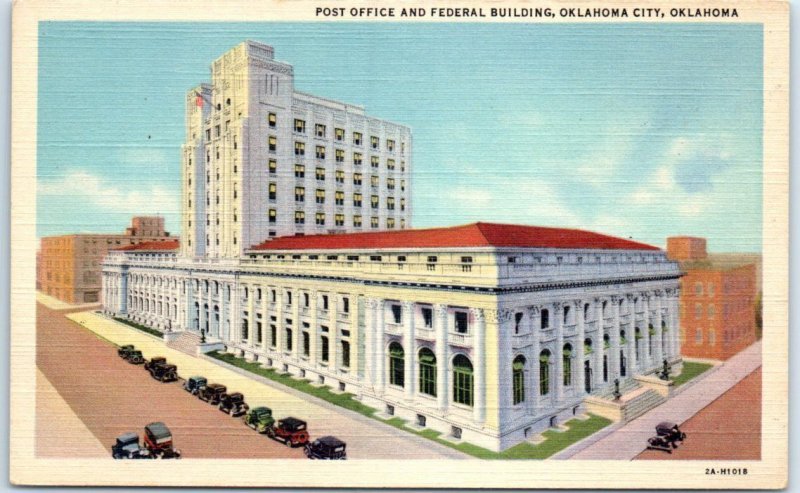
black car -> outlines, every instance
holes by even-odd
[[[118,348],[118,354],[121,358],[126,359],[129,353],[135,350],[135,346],[133,345],[123,345]]]
[[[306,444],[304,451],[306,455],[309,459],[328,460],[346,460],[346,443],[332,436],[326,436],[317,439],[310,443]]]
[[[115,444],[111,446],[112,457],[115,459],[149,459],[154,458],[148,449],[140,446],[138,433],[130,432],[117,437]]]
[[[177,369],[176,365],[164,363],[153,365],[152,364],[148,370],[153,378],[162,382],[167,382],[176,381],[178,378]]]
[[[243,394],[238,392],[230,393],[231,394],[226,393],[221,396],[219,404],[219,410],[230,414],[232,417],[244,414],[249,410],[249,406],[245,403]]]
[[[141,351],[139,350],[131,350],[125,358],[129,363],[134,364],[144,364],[145,360]]]
[[[670,422],[660,422],[656,427],[656,436],[650,437],[648,441],[647,449],[661,450],[672,454],[672,450],[678,448],[677,442],[681,442],[686,439],[686,434],[680,430],[677,424]]]
[[[227,393],[227,389],[224,385],[213,383],[211,383],[199,389],[197,395],[199,399],[207,402],[211,404],[219,404],[221,398],[223,394]]]
[[[161,356],[155,356],[149,360],[144,363],[144,369],[150,372],[152,367],[159,365],[166,364],[167,362],[166,358]]]
[[[185,390],[193,395],[197,395],[200,390],[207,385],[207,378],[200,376],[193,376],[186,380],[183,386],[184,390]]]

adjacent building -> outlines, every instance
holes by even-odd
[[[174,239],[164,229],[164,219],[160,217],[134,217],[130,227],[122,234],[75,234],[42,238],[37,256],[37,289],[46,294],[71,304],[95,303],[100,301],[102,263],[108,251],[123,246],[147,242],[165,241]]]
[[[683,354],[689,357],[725,360],[752,344],[756,339],[757,265],[752,261],[752,256],[732,254],[708,255],[706,249],[706,241],[703,237],[668,237],[667,244],[667,253],[670,259],[679,262],[681,270],[686,274],[681,281],[681,327],[683,343]]]

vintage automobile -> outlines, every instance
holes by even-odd
[[[167,363],[167,361],[165,357],[158,356],[154,356],[154,357],[144,363],[144,369],[151,372],[151,368],[154,366]]]
[[[269,437],[282,442],[291,447],[299,445],[305,445],[309,440],[309,435],[306,422],[296,418],[289,417],[276,421],[278,422],[266,431]]]
[[[177,459],[181,458],[181,452],[173,446],[173,440],[171,432],[163,422],[154,422],[145,426],[144,446],[155,458],[166,459]]]
[[[245,403],[243,394],[237,392],[229,393],[225,393],[220,397],[219,406],[219,410],[228,413],[233,417],[238,416],[247,412],[250,407]]]
[[[227,389],[224,385],[212,383],[203,387],[198,391],[197,395],[199,399],[207,402],[214,405],[219,404],[221,398],[223,394],[227,393]]]
[[[191,393],[193,395],[197,395],[200,389],[207,385],[207,378],[200,376],[193,376],[186,380],[183,386],[184,390]]]
[[[680,430],[677,424],[670,422],[662,422],[656,425],[656,435],[648,439],[647,449],[661,450],[672,454],[672,450],[678,448],[677,442],[681,442],[686,439],[686,434]]]
[[[134,350],[129,353],[125,359],[132,364],[144,364],[145,360],[141,351],[139,350]]]
[[[306,444],[304,450],[305,454],[309,459],[330,460],[346,460],[346,443],[332,436],[325,436]]]
[[[148,449],[140,446],[138,433],[130,432],[117,437],[115,444],[111,446],[112,457],[115,459],[149,459],[153,458]]]
[[[167,382],[176,381],[178,378],[177,369],[176,365],[170,364],[165,361],[154,365],[150,364],[148,371],[153,378],[162,382]]]
[[[118,356],[119,356],[124,359],[127,359],[129,353],[135,350],[135,346],[133,345],[127,344],[129,345],[123,345],[118,348]]]
[[[266,433],[268,429],[272,428],[275,421],[272,415],[271,409],[267,407],[261,406],[252,409],[242,417],[243,422],[248,426],[260,433]]]

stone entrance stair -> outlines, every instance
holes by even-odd
[[[197,353],[197,347],[200,343],[200,336],[190,331],[182,331],[178,337],[166,343],[167,346],[190,355],[195,356]]]
[[[587,411],[605,417],[614,421],[628,422],[633,420],[666,401],[666,397],[657,391],[642,385],[634,379],[628,378],[620,382],[621,399],[614,401],[614,386],[610,385],[592,394],[585,399]]]

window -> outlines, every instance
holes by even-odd
[[[335,162],[338,163],[343,163],[345,158],[345,151],[341,149],[335,149]]]
[[[292,329],[287,327],[285,330],[285,348],[288,352],[293,350],[293,339],[292,337],[293,333]]]
[[[389,370],[390,384],[395,386],[404,387],[404,351],[401,345],[396,342],[392,342],[389,347]]]
[[[401,198],[400,203],[400,209],[401,211],[405,211],[406,206],[405,202],[405,198]]]
[[[329,360],[329,342],[328,337],[324,336],[321,336],[321,359],[322,361],[327,363]]]
[[[344,214],[336,214],[335,217],[335,225],[338,226],[344,226],[345,224],[345,218]]]
[[[716,340],[715,331],[716,330],[710,329],[708,333],[708,344],[711,345],[715,345]]]
[[[358,132],[353,132],[353,144],[356,145],[362,145],[362,134]]]
[[[301,142],[295,142],[294,154],[297,156],[304,156],[305,154],[305,143]]]
[[[389,152],[393,152],[395,148],[395,141],[390,139],[388,140],[387,141],[387,149]]]
[[[695,293],[698,297],[699,296],[703,294],[703,284],[700,282],[696,282],[695,285]]]
[[[320,226],[324,226],[325,224],[325,214],[323,213],[316,213],[316,225]]]
[[[276,183],[272,182],[273,183],[269,183],[269,188],[268,186],[269,194],[269,200],[276,200],[276,195],[277,187]]]
[[[437,371],[435,354],[429,348],[422,348],[419,353],[419,391],[424,394],[431,396],[436,396],[436,373]]]
[[[715,314],[715,307],[713,304],[709,304],[708,309],[708,318],[714,318]]]
[[[379,147],[379,137],[375,136],[371,136],[371,143],[372,149],[373,149],[377,150]]]
[[[304,224],[305,222],[305,213],[302,211],[296,211],[295,214],[295,224]]]
[[[325,169],[320,167],[317,167],[315,173],[316,179],[320,181],[324,181],[325,179]]]
[[[268,116],[268,124],[270,128],[276,128],[277,120],[276,114],[274,113],[269,113]]]
[[[541,321],[540,328],[544,330],[549,328],[549,310],[545,309],[541,309]]]
[[[394,210],[395,208],[395,201],[394,197],[388,197],[387,200],[387,209],[390,210]]]
[[[427,307],[423,307],[422,309],[421,307],[421,312],[423,319],[424,327],[427,328],[432,328],[432,313],[433,315],[432,309]]]
[[[711,282],[709,282],[707,286],[707,291],[709,296],[713,296],[714,294],[714,284]]]
[[[272,159],[270,159],[268,164],[269,174],[276,174],[277,168],[277,164],[276,160]]]
[[[395,160],[393,159],[388,159],[387,162],[387,169],[390,170],[394,170],[395,168]]]
[[[295,119],[294,122],[294,131],[300,133],[305,133],[305,121],[300,119]]]
[[[335,179],[336,183],[341,184],[343,184],[345,179],[345,175],[344,171],[338,170],[335,173]]]
[[[518,312],[516,313],[515,314],[515,334],[519,334],[521,327],[521,322],[523,318],[524,314],[522,312]]]
[[[362,217],[359,215],[354,215],[353,218],[353,227],[355,227],[360,228],[362,225]]]
[[[353,198],[353,206],[356,207],[361,207],[362,205],[362,194],[358,193],[354,193]]]
[[[317,204],[324,204],[325,202],[325,190],[323,189],[317,189],[315,195],[315,200]]]
[[[326,126],[322,124],[316,124],[315,127],[315,135],[318,137],[325,137],[326,131]]]
[[[336,141],[343,141],[345,136],[345,132],[344,129],[339,128],[335,128],[335,137]]]
[[[468,316],[467,312],[456,311],[454,314],[455,331],[460,334],[466,334],[468,331]]]
[[[372,175],[371,178],[370,183],[371,181],[371,186],[377,188],[379,185],[379,177],[376,175]]]
[[[378,169],[379,167],[379,157],[377,156],[371,156],[371,167],[374,169]]]
[[[525,364],[525,359],[521,354],[514,359],[512,366],[513,397],[513,403],[514,405],[522,403],[525,399],[525,378],[524,374]]]
[[[244,340],[248,340],[249,336],[249,322],[247,318],[246,318],[242,321],[241,334],[241,339]],[[247,317],[247,312],[245,312],[245,317]]]
[[[273,224],[276,223],[277,218],[277,214],[276,209],[269,209],[268,218],[269,216],[269,223]]]
[[[326,150],[324,146],[316,146],[315,150],[317,159],[325,159],[326,155]]]
[[[695,318],[698,319],[702,318],[703,312],[703,308],[702,304],[696,302],[695,307]]]
[[[388,178],[387,181],[387,189],[390,190],[394,190],[395,188],[395,180],[392,178]]]
[[[544,396],[549,394],[550,390],[550,356],[551,354],[549,350],[545,349],[540,353],[539,362],[540,367],[539,390],[540,395]]]
[[[350,345],[349,341],[344,341],[344,339],[341,343],[341,352],[342,366],[349,368],[350,366]]]
[[[695,334],[695,344],[697,345],[702,344],[703,339],[702,330],[701,328],[697,328]]]
[[[372,195],[371,198],[371,205],[372,209],[378,209],[379,207],[379,196],[375,195]]]
[[[473,405],[473,367],[469,359],[462,354],[458,354],[453,360],[453,401],[456,403],[471,406]]]
[[[563,318],[562,322],[564,325],[568,324],[570,311],[570,306],[564,306],[563,311]]]
[[[335,205],[343,206],[344,204],[344,192],[340,191],[336,191],[338,192],[335,192]]]
[[[354,173],[353,176],[353,183],[358,186],[362,185],[362,174],[360,173]]]
[[[572,346],[569,344],[565,344],[563,348],[562,360],[563,364],[563,386],[572,386]]]
[[[353,153],[353,164],[356,165],[362,165],[363,161],[363,157],[361,153]]]
[[[303,338],[303,345],[302,347],[303,355],[307,357],[310,353],[310,337],[309,333],[304,331],[302,334]]]
[[[295,201],[298,202],[304,202],[305,198],[305,188],[303,187],[295,187]]]
[[[370,218],[371,228],[374,229],[378,229],[379,227],[379,218],[377,217],[372,217]]]
[[[277,149],[277,137],[273,136],[269,136],[268,140],[269,146],[269,151],[274,153]]]

